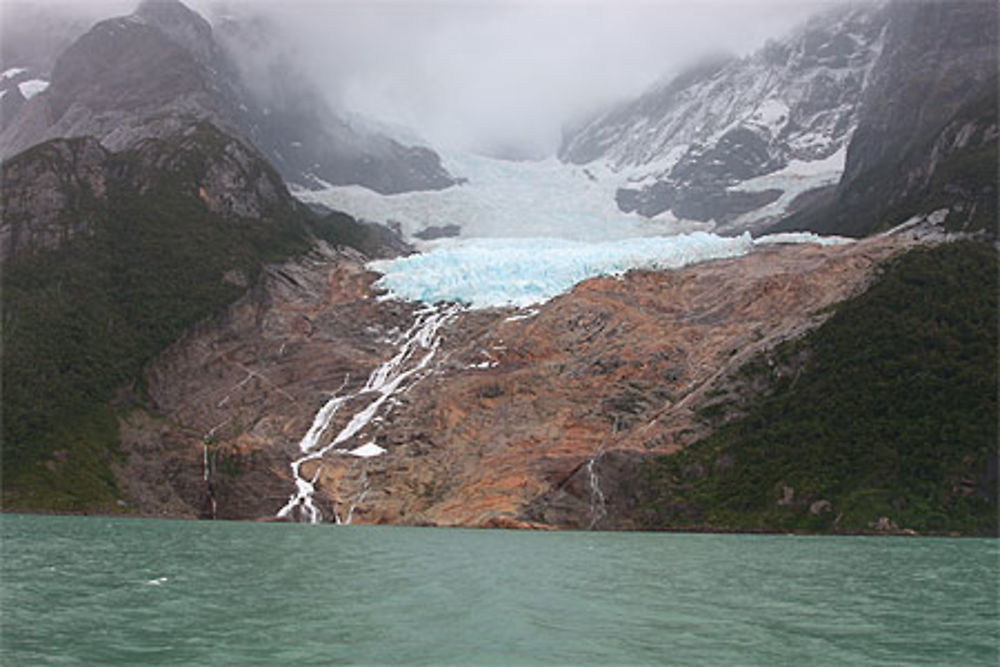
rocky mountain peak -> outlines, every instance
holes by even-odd
[[[178,0],[142,0],[132,16],[137,19],[157,28],[173,40],[205,62],[209,61],[215,56],[216,50],[211,27],[207,20]]]
[[[559,155],[562,161],[579,164],[596,162],[623,181],[616,198],[620,209],[650,218],[667,212],[678,218],[715,223],[723,231],[750,229],[790,210],[803,192],[835,183],[844,149],[857,124],[858,103],[871,68],[880,53],[886,16],[881,5],[847,5],[828,9],[780,40],[772,40],[755,53],[742,58],[719,56],[708,58],[566,136]],[[802,178],[801,164],[830,161],[807,175],[811,178]]]
[[[205,121],[257,148],[278,170],[286,181],[306,187],[324,183],[360,185],[385,193],[450,187],[455,181],[441,165],[439,156],[429,149],[407,147],[387,137],[358,132],[333,113],[318,90],[292,72],[271,73],[267,85],[259,85],[261,71],[241,68],[238,54],[228,54],[205,19],[177,0],[144,0],[131,15],[100,21],[62,52],[53,68],[51,84],[44,94],[17,109],[0,132],[0,157],[10,157],[32,146],[54,138],[94,136],[113,153],[132,147],[143,139],[169,137],[195,122]]]
[[[998,62],[998,6],[994,1],[914,2],[898,0],[886,6],[887,24],[882,40],[883,45],[857,105],[858,124],[847,151],[843,174],[831,200],[805,209],[782,221],[776,229],[806,229],[828,233],[863,235],[899,224],[912,216],[947,209],[949,229],[996,233],[997,139],[1000,122],[997,101]]]

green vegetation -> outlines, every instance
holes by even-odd
[[[995,534],[997,530],[997,321],[998,265],[996,248],[986,243],[964,242],[914,250],[890,262],[869,291],[841,304],[826,323],[802,339],[782,344],[772,355],[773,365],[759,360],[744,369],[742,381],[760,380],[768,389],[740,407],[742,415],[719,427],[711,436],[676,455],[650,460],[636,484],[640,520],[650,527],[696,527],[820,531],[870,531],[881,516],[890,518],[899,528],[934,533]]]
[[[265,264],[307,251],[316,221],[310,213],[286,196],[256,219],[217,215],[204,204],[197,190],[212,160],[217,160],[232,141],[210,126],[200,126],[195,134],[174,143],[149,140],[134,150],[112,156],[109,172],[125,176],[109,180],[105,201],[75,197],[70,215],[91,220],[91,233],[75,238],[56,249],[23,254],[5,264],[3,278],[3,506],[43,509],[114,511],[119,494],[109,467],[119,456],[115,403],[118,390],[141,381],[142,366],[195,323],[217,312],[240,296]],[[57,154],[42,146],[14,160],[51,159]],[[251,168],[280,182],[263,161]],[[323,227],[326,238],[335,240],[334,233]],[[71,165],[54,165],[54,169],[72,170]],[[340,227],[350,230],[349,218]]]

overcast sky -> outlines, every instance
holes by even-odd
[[[830,3],[823,0],[461,0],[440,1],[414,0],[188,0],[188,4],[211,20],[223,13],[260,12],[279,24],[303,69],[337,106],[386,121],[411,127],[437,147],[484,148],[510,144],[555,145],[562,124],[612,101],[635,94],[703,54],[727,50],[743,56],[771,37],[778,37]],[[139,0],[78,0],[91,11],[105,6],[109,15],[125,13]]]
[[[598,105],[639,93],[653,82],[707,52],[726,50],[745,55],[759,46],[769,37],[779,36],[824,7],[823,3],[798,0],[638,0],[502,2],[498,0],[437,1],[271,2],[253,1],[228,4],[268,14],[292,36],[308,74],[341,106],[385,121],[410,126],[436,146],[466,148],[487,148],[507,144],[555,146],[561,125]],[[208,16],[219,13],[219,4],[210,0],[193,0]]]

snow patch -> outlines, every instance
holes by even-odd
[[[503,321],[507,322],[511,322],[523,320],[532,318],[538,315],[540,311],[536,308],[531,308],[523,312],[508,317]]]
[[[18,84],[18,88],[25,99],[29,99],[47,89],[49,85],[49,82],[41,79],[31,79]]]
[[[748,120],[752,124],[765,128],[771,133],[771,136],[776,136],[787,122],[790,116],[790,111],[788,106],[784,102],[774,99],[768,99],[763,102],[757,107]]]
[[[671,147],[660,157],[651,160],[640,165],[620,168],[618,171],[626,177],[628,185],[641,187],[655,183],[658,177],[667,175],[686,153],[690,149],[690,144],[679,144]],[[607,169],[613,172],[613,167],[609,165]],[[649,130],[654,131],[654,127]]]
[[[12,79],[27,71],[27,68],[17,67],[7,69],[0,74],[0,82]]]
[[[373,442],[370,442],[347,452],[347,454],[353,456],[361,458],[370,458],[378,456],[388,451]]]
[[[814,244],[822,246],[828,246],[845,245],[853,243],[855,239],[837,236],[820,236],[813,233],[805,232],[784,232],[764,236],[754,239],[754,245],[761,245],[796,244]]]
[[[837,184],[844,170],[847,148],[845,146],[822,160],[807,161],[793,160],[783,169],[751,179],[730,187],[729,191],[746,192],[757,192],[772,189],[782,190],[782,194],[777,200],[736,219],[731,225],[737,228],[750,222],[776,218],[787,212],[792,202],[803,193],[819,188]]]

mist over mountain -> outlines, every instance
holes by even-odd
[[[881,48],[886,16],[879,5],[845,6],[827,10],[786,36],[769,41],[763,48],[744,58],[718,56],[708,59],[565,136],[560,156],[563,160],[583,164],[599,160],[616,172],[628,171],[628,183],[615,194],[620,208],[652,217],[668,211],[678,218],[708,220],[737,229],[773,221],[795,206],[794,199],[835,180],[857,122],[860,98]],[[832,168],[817,171],[811,184],[809,165],[827,162]]]
[[[730,4],[685,2],[553,3],[311,3],[284,5],[268,3],[202,3],[203,13],[218,25],[217,18],[255,16],[270,23],[281,33],[283,45],[337,111],[347,109],[384,121],[411,127],[437,147],[448,150],[492,150],[512,146],[527,155],[555,152],[562,124],[598,106],[632,96],[710,50],[745,54],[809,16],[816,4],[775,1]]]
[[[438,156],[428,148],[405,146],[383,135],[356,131],[329,109],[323,98],[287,63],[276,62],[263,78],[260,71],[242,68],[215,38],[212,26],[200,15],[175,0],[145,0],[132,14],[99,22],[71,44],[53,63],[50,81],[43,81],[45,93],[12,110],[0,136],[0,155],[9,156],[51,137],[96,136],[111,151],[129,147],[142,139],[172,133],[192,119],[204,119],[245,138],[263,151],[287,180],[304,188],[323,183],[344,184],[359,183],[381,192],[444,188],[454,181],[441,167]],[[261,31],[229,22],[222,31],[229,44],[248,42],[249,49]],[[7,72],[27,69],[15,63],[2,63]]]

